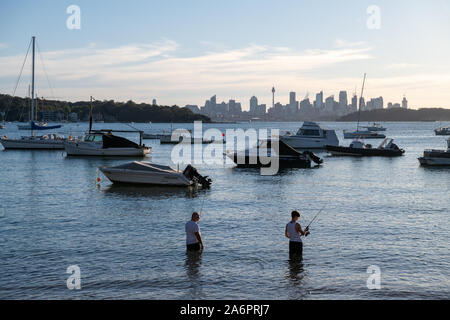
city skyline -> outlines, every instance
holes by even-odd
[[[0,93],[12,94],[31,35],[36,35],[46,70],[41,67],[41,58],[37,57],[36,90],[39,96],[69,101],[86,100],[91,94],[100,100],[133,101],[151,103],[154,98],[162,105],[202,104],[205,98],[213,95],[241,102],[244,110],[249,108],[248,97],[257,96],[260,103],[271,106],[272,94],[267,88],[276,87],[278,98],[294,90],[298,97],[319,92],[332,92],[337,100],[342,89],[352,94],[356,87],[359,94],[363,72],[368,74],[364,97],[383,97],[385,101],[400,102],[406,94],[411,109],[439,107],[450,108],[450,69],[448,65],[450,24],[447,18],[450,13],[450,3],[440,0],[430,3],[415,1],[377,1],[376,5],[380,11],[380,27],[373,29],[368,27],[371,1],[353,1],[343,9],[338,3],[329,3],[325,6],[311,1],[247,1],[243,3],[232,1],[222,4],[205,2],[190,4],[178,0],[159,3],[136,1],[132,5],[102,1],[90,2],[81,0],[76,3],[81,11],[81,26],[79,30],[68,30],[65,23],[69,16],[65,10],[73,3],[66,1],[37,3],[24,0],[2,4],[0,26],[3,31],[0,38]],[[26,65],[16,95],[26,96],[30,68]]]
[[[188,104],[184,106],[192,111],[192,112],[205,115],[216,121],[248,120],[252,119],[265,120],[315,120],[320,118],[325,119],[335,118],[357,112],[359,107],[363,111],[382,109],[391,109],[396,108],[409,109],[408,99],[404,96],[400,102],[396,101],[386,101],[382,96],[374,97],[358,97],[356,91],[349,95],[346,90],[339,91],[338,100],[335,100],[335,94],[326,94],[322,91],[315,94],[315,100],[310,100],[310,94],[308,93],[302,98],[297,96],[296,92],[290,91],[288,97],[289,102],[285,105],[281,101],[286,101],[275,96],[277,89],[273,86],[271,90],[272,96],[272,104],[260,103],[257,96],[252,96],[249,100],[249,108],[243,108],[243,103],[232,99],[218,103],[217,95],[214,95],[205,101],[203,105]]]

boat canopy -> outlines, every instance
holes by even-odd
[[[134,142],[122,137],[113,135],[111,134],[105,134],[102,136],[103,144],[103,148],[140,148],[140,146]]]
[[[277,141],[279,145],[279,149],[277,150],[276,150],[279,155],[283,155],[298,156],[302,154],[293,148],[291,147],[287,144],[280,140],[275,140]],[[262,142],[260,146],[266,145],[268,149],[272,148],[272,140],[270,139]]]

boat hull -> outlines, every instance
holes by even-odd
[[[163,173],[155,172],[150,173],[145,171],[128,170],[109,168],[100,168],[103,174],[112,182],[118,184],[128,184],[151,185],[178,186],[189,186],[193,184],[193,182],[185,177],[182,173],[168,175]]]
[[[23,139],[0,139],[0,142],[6,150],[60,150],[64,149],[64,140],[54,140],[48,139],[50,140],[41,139],[43,140]]]
[[[102,148],[101,145],[97,146],[93,146],[89,144],[74,142],[65,142],[64,146],[67,156],[89,156],[112,157],[116,156],[121,157],[144,157],[151,152],[151,147],[143,148]]]
[[[335,156],[360,156],[358,157],[367,156],[390,157],[396,157],[404,155],[404,150],[400,149],[398,150],[394,150],[374,148],[370,149],[360,148],[355,148],[339,146],[325,146],[328,152]]]
[[[339,143],[337,137],[334,139],[326,139],[318,137],[319,138],[304,138],[296,136],[284,136],[279,139],[284,142],[294,149],[304,150],[315,149],[324,149],[328,145],[338,145]]]
[[[276,159],[272,158],[270,163],[262,163],[259,157],[255,155],[256,156],[248,155],[238,155],[234,153],[226,155],[240,168],[253,168],[270,167],[273,161],[278,161],[280,168],[311,168],[311,160],[306,157],[284,156]]]

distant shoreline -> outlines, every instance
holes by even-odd
[[[436,108],[425,108],[416,110],[408,109],[396,108],[394,109],[382,109],[366,111],[361,111],[360,116],[360,122],[438,122],[442,121],[443,122],[450,121],[450,109]],[[358,112],[357,112],[337,118],[335,122],[351,122],[358,121]]]

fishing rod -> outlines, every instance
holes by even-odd
[[[326,206],[325,204],[314,217],[311,221],[307,226],[305,229],[305,230],[309,228],[319,215],[325,208]]]

